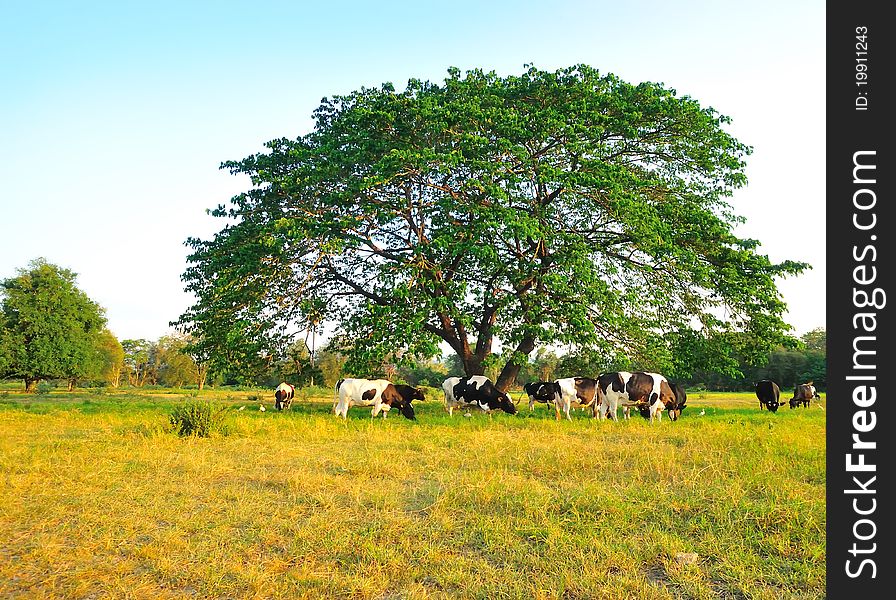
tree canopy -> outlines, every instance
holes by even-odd
[[[30,262],[29,268],[19,270],[18,275],[0,282],[0,370],[0,376],[22,378],[30,391],[38,380],[56,378],[74,380],[87,376],[101,368],[100,337],[106,322],[103,309],[75,285],[76,275],[71,271],[49,263],[42,258]]]
[[[437,354],[443,341],[458,355],[467,374],[480,374],[495,360],[498,341],[503,348],[498,386],[505,389],[534,348],[552,343],[601,348],[606,354],[667,360],[680,340],[698,338],[721,368],[731,368],[733,352],[761,356],[786,337],[785,308],[774,278],[800,273],[807,265],[787,260],[777,265],[757,251],[758,241],[738,238],[732,228],[741,221],[726,199],[746,183],[745,160],[751,149],[724,131],[730,119],[659,83],[632,84],[580,64],[550,73],[530,66],[519,76],[451,69],[442,84],[411,79],[403,92],[388,84],[321,100],[313,131],[294,140],[277,138],[266,145],[267,151],[221,165],[234,174],[249,175],[252,187],[211,212],[228,222],[211,240],[188,239],[192,252],[183,279],[197,301],[175,324],[199,338],[203,347],[230,365],[258,363],[284,347],[294,329],[329,321],[336,324],[350,371],[373,374],[384,361]]]

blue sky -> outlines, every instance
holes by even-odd
[[[209,237],[224,224],[204,212],[248,187],[248,181],[218,170],[221,162],[260,152],[268,139],[300,136],[311,129],[311,113],[324,97],[390,81],[400,88],[411,78],[442,81],[449,66],[521,73],[526,62],[545,70],[585,63],[631,82],[658,81],[733,118],[729,131],[755,149],[746,169],[751,184],[731,199],[737,213],[748,219],[737,234],[758,239],[773,260],[793,259],[811,263],[812,271],[780,283],[797,334],[825,325],[825,87],[824,2],[527,2],[233,2],[0,2],[0,278],[10,277],[38,256],[77,272],[79,287],[106,309],[110,329],[120,338],[158,338],[191,302],[179,278],[186,265],[186,237]]]

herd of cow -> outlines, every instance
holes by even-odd
[[[602,374],[599,378],[575,377],[527,383],[523,392],[528,395],[529,411],[534,410],[535,403],[553,404],[558,421],[563,413],[570,421],[572,408],[590,409],[592,417],[617,421],[617,410],[622,407],[624,419],[629,419],[631,408],[636,408],[643,417],[652,421],[661,419],[662,411],[666,411],[672,421],[678,420],[685,408],[687,396],[682,386],[657,373],[635,372],[613,372]],[[407,385],[394,384],[384,379],[369,379],[350,378],[338,380],[332,412],[345,419],[351,406],[372,406],[372,418],[382,413],[383,419],[391,409],[398,410],[406,419],[417,420],[412,402],[425,400],[422,390]],[[448,415],[452,415],[455,408],[467,410],[475,408],[489,414],[497,410],[516,415],[516,404],[507,393],[501,391],[486,377],[482,376],[448,377],[442,385]],[[776,413],[780,403],[780,387],[772,380],[761,380],[755,387],[760,406]],[[808,407],[810,400],[820,396],[811,382],[796,386],[790,407]],[[294,395],[294,387],[284,382],[275,389],[275,406],[277,410],[289,409]]]
[[[756,394],[759,401],[760,410],[765,408],[772,412],[776,412],[780,405],[780,388],[776,382],[769,380],[762,380],[756,384]],[[800,384],[795,387],[793,396],[789,401],[789,405],[791,409],[798,407],[796,406],[808,407],[812,399],[821,398],[812,381],[810,381],[804,384]]]
[[[670,382],[661,374],[640,372],[613,372],[604,374],[598,378],[576,377],[530,383],[523,387],[529,399],[529,409],[533,410],[536,402],[554,405],[557,420],[563,415],[571,421],[570,411],[575,407],[590,409],[592,417],[617,419],[617,410],[622,407],[624,418],[629,419],[631,407],[636,408],[642,416],[652,421],[661,419],[662,411],[666,411],[674,422],[685,408],[686,394],[682,386]],[[337,381],[333,410],[334,414],[347,418],[348,409],[354,406],[371,406],[373,418],[381,413],[384,419],[389,411],[395,409],[408,419],[416,420],[412,402],[425,400],[422,390],[406,385],[392,383],[384,379],[364,379],[350,378]],[[490,379],[483,376],[449,377],[442,384],[447,412],[451,415],[456,407],[464,410],[477,409],[489,414],[496,410],[516,415],[517,405],[508,394],[499,390]],[[294,396],[294,387],[284,382],[275,389],[275,406],[277,410],[289,409]]]

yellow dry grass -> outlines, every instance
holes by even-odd
[[[448,418],[436,400],[418,406],[418,424],[394,416],[372,422],[366,409],[352,409],[346,424],[329,413],[329,397],[303,398],[286,414],[273,413],[268,392],[256,393],[269,410],[261,413],[252,393],[203,393],[227,408],[227,435],[182,439],[167,431],[167,413],[186,396],[159,392],[136,395],[54,394],[44,399],[11,393],[0,404],[0,597],[29,598],[715,598],[823,598],[825,561],[825,411],[813,408],[760,413],[752,395],[692,394],[683,419],[676,423],[596,422],[577,412],[574,422],[556,422],[543,405],[530,414]],[[698,554],[695,564],[679,563],[675,557],[683,551]]]

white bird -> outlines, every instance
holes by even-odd
[[[244,406],[246,405],[242,406],[237,410],[241,411],[245,409],[246,407]]]
[[[704,409],[698,414],[701,416],[705,415],[705,409]]]
[[[261,412],[265,412],[266,410],[264,406],[260,404],[259,409]]]

